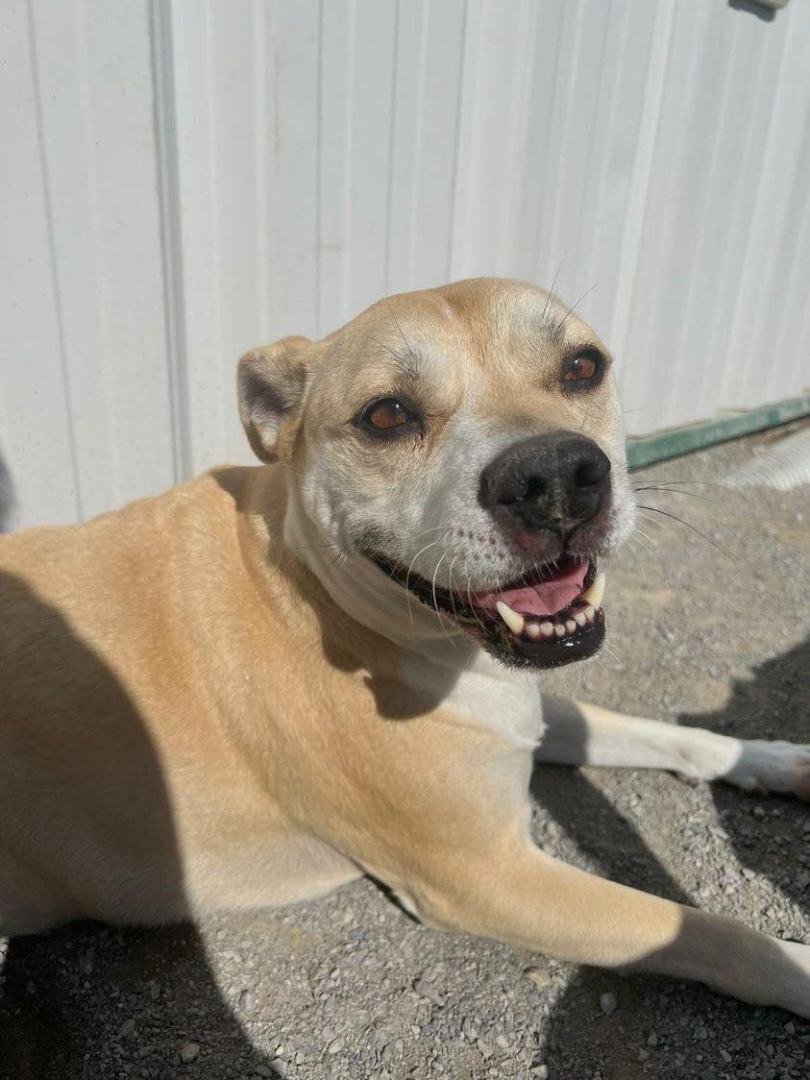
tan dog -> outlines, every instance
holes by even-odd
[[[629,535],[633,512],[609,357],[591,330],[547,293],[520,283],[480,279],[382,301],[319,344],[295,337],[247,355],[239,366],[242,422],[264,467],[222,469],[79,527],[36,529],[0,540],[0,933],[17,934],[83,915],[127,923],[156,923],[223,909],[279,904],[320,894],[364,872],[385,882],[408,909],[429,924],[486,935],[576,962],[656,971],[700,981],[749,1001],[779,1005],[810,1018],[810,946],[776,941],[739,924],[593,877],[547,857],[531,843],[528,785],[533,759],[661,769],[810,797],[810,747],[751,742],[541,699],[536,670],[591,654],[605,635],[597,560]]]

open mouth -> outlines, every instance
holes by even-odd
[[[378,555],[372,555],[373,561],[389,577],[437,612],[448,615],[473,636],[478,638],[499,659],[514,666],[555,667],[592,656],[600,647],[605,635],[604,612],[601,606],[605,581],[604,573],[597,573],[596,563],[570,556],[534,569],[520,579],[503,584],[491,591],[449,590],[436,586],[400,565]]]

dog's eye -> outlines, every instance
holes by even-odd
[[[565,361],[562,373],[562,380],[566,389],[583,389],[597,385],[600,381],[604,371],[605,365],[604,359],[598,350],[589,348],[581,351]]]
[[[420,421],[413,411],[396,398],[384,398],[372,402],[365,407],[358,418],[358,425],[376,434],[381,434],[385,435],[406,429],[413,429],[420,426]]]

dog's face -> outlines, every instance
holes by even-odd
[[[632,530],[634,505],[626,475],[623,434],[609,355],[591,330],[566,307],[542,290],[517,282],[481,279],[382,300],[320,344],[292,338],[245,356],[240,363],[240,407],[250,442],[262,460],[285,460],[303,509],[327,543],[346,555],[366,559],[378,568],[381,586],[390,580],[444,619],[456,622],[502,661],[523,666],[554,666],[595,653],[605,636],[597,558],[615,548]]]

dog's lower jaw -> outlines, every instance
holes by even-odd
[[[295,489],[290,485],[283,534],[285,545],[304,564],[343,612],[369,630],[387,639],[407,654],[417,654],[443,667],[461,670],[468,668],[482,651],[479,645],[453,621],[428,608],[397,584],[387,579],[377,567],[361,554],[337,554],[335,545],[308,516]]]

